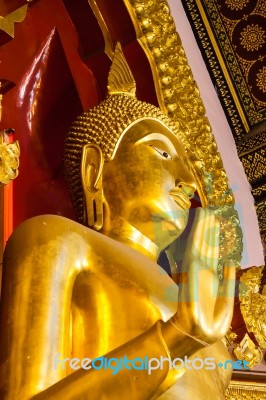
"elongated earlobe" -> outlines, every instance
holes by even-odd
[[[103,224],[103,198],[102,177],[102,173],[104,162],[103,154],[99,146],[89,143],[84,146],[82,150],[81,171],[81,177],[84,195],[84,223],[90,227],[98,231],[102,228]]]

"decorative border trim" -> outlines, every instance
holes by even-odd
[[[227,390],[225,399],[228,400],[266,400],[266,386],[263,384],[261,384],[253,382],[245,382],[231,381],[231,382],[228,389]]]

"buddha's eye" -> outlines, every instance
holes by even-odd
[[[167,159],[172,159],[172,158],[166,151],[154,146],[155,145],[150,145],[154,150],[158,152],[161,156]]]

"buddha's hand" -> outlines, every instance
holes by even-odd
[[[222,284],[219,280],[218,275],[219,241],[220,225],[213,212],[208,209],[198,208],[189,234],[187,239],[182,262],[179,287],[180,291],[179,296],[178,311],[174,318],[175,323],[185,332],[207,343],[212,343],[225,335],[229,328],[232,318],[234,298],[235,276],[235,267],[232,262],[224,262],[223,269],[223,279]]]

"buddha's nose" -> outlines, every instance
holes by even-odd
[[[177,187],[182,190],[185,195],[191,199],[192,197],[193,199],[194,194],[197,189],[197,187],[195,179],[192,173],[186,168],[183,170],[182,176],[178,177],[180,178],[176,180],[176,187]]]
[[[194,182],[184,182],[180,181],[176,186],[180,189],[181,189],[184,194],[190,199],[194,197],[194,194],[197,188],[196,183]]]

